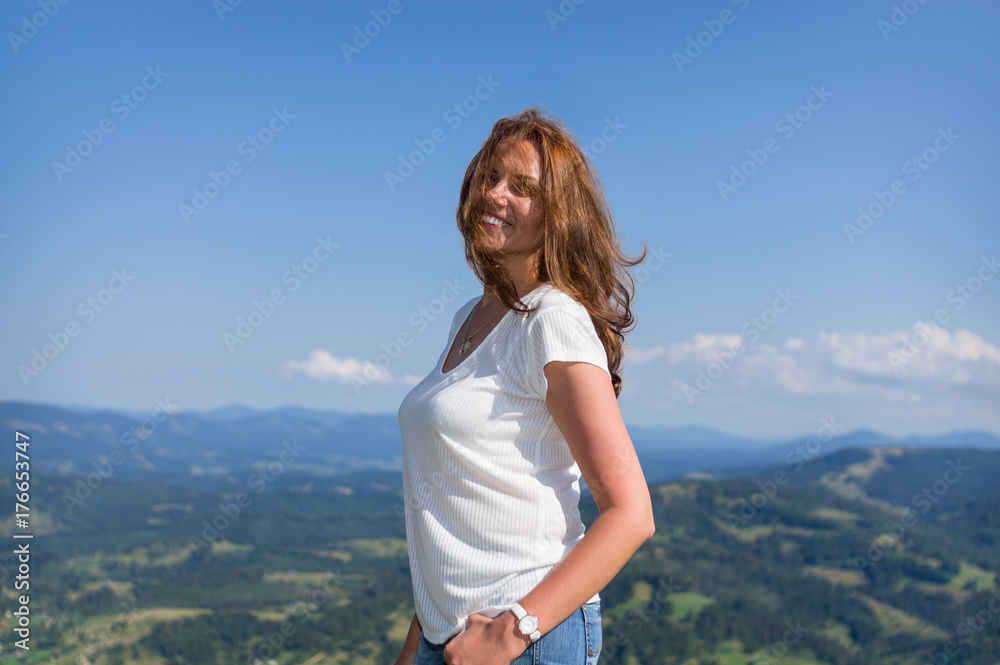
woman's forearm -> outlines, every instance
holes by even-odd
[[[570,553],[553,569],[547,577],[519,602],[529,614],[537,616],[539,621],[538,629],[543,635],[558,625],[608,584],[637,550],[653,533],[652,521],[641,511],[612,506],[601,513]]]

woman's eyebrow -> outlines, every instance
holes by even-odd
[[[539,182],[539,178],[532,174],[518,170],[509,170],[502,167],[492,167],[490,170],[490,174],[503,174],[512,179],[517,178],[531,181],[537,183]]]
[[[509,177],[514,177],[533,180],[533,181],[537,181],[539,179],[531,173],[524,171],[516,170],[508,173]]]

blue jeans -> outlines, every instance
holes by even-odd
[[[600,602],[592,602],[583,606],[525,650],[518,658],[513,661],[511,665],[596,665],[602,646],[602,631]],[[434,644],[427,641],[421,633],[415,665],[444,665],[443,653],[445,645]]]

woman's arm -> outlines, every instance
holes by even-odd
[[[606,372],[590,363],[554,361],[545,365],[544,370],[548,384],[546,404],[565,438],[600,511],[599,516],[572,550],[520,603],[528,613],[539,617],[538,630],[544,635],[563,621],[609,583],[635,552],[655,531],[650,495],[632,443],[622,419],[612,385]],[[512,660],[531,644],[515,628],[516,620],[512,613],[506,612],[494,620],[477,614],[469,617],[466,630],[449,643],[445,650],[449,663],[456,665],[475,663],[510,662],[497,659],[486,640]]]
[[[414,665],[417,654],[420,636],[421,626],[415,612],[410,627],[400,654],[393,665]]]

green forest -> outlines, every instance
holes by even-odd
[[[927,663],[1000,664],[1000,453],[969,450],[853,449],[794,465],[729,479],[694,479],[651,486],[658,530],[602,593],[604,641],[601,663],[643,665],[666,663],[691,665]],[[178,665],[263,663],[322,665],[393,662],[413,614],[399,474],[368,472],[327,478],[285,477],[240,506],[236,491],[204,490],[108,479],[70,510],[65,496],[75,493],[72,478],[34,477],[30,652],[14,648],[10,611],[3,620],[1,662]],[[2,572],[5,607],[15,607],[15,557],[7,555]],[[580,505],[586,523],[596,518],[596,508],[586,493]]]

